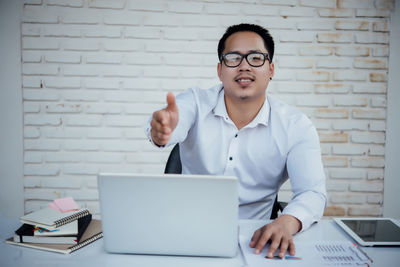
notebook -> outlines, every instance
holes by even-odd
[[[86,209],[82,209],[77,211],[63,212],[65,213],[60,212],[48,207],[47,207],[20,217],[20,222],[41,227],[46,229],[53,230],[62,225],[66,224],[89,214],[89,211]]]
[[[44,233],[37,234],[34,226],[27,224],[23,224],[20,228],[15,231],[14,238],[14,242],[35,243],[58,244],[77,244],[80,239],[87,228],[92,218],[91,213],[85,216],[66,225],[60,226],[59,231],[55,231]],[[70,231],[73,229],[67,229],[71,225],[75,227],[75,231]]]
[[[12,237],[6,240],[6,243],[10,244],[15,245],[43,250],[67,254],[71,253],[97,240],[102,237],[102,228],[101,221],[93,219],[82,236],[80,242],[74,245],[66,244],[44,244],[28,243],[24,243],[14,242]]]
[[[195,175],[161,174],[98,174],[98,181],[100,208],[103,225],[105,251],[114,253],[157,254],[168,255],[212,256],[231,257],[236,256],[238,245],[238,190],[236,177]]]

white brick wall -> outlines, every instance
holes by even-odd
[[[159,151],[150,145],[143,133],[142,126],[153,111],[163,106],[167,91],[178,93],[191,86],[209,87],[218,82],[216,71],[217,57],[217,42],[228,25],[243,22],[257,23],[270,29],[276,43],[276,75],[270,85],[269,92],[296,106],[313,120],[319,132],[327,181],[328,197],[327,215],[382,215],[385,146],[387,77],[389,56],[390,12],[394,5],[394,0],[255,0],[251,1],[231,0],[200,1],[160,0],[149,1],[129,0],[110,1],[66,0],[25,0],[22,23],[22,65],[24,116],[24,166],[25,212],[36,209],[55,197],[72,196],[83,206],[91,208],[94,213],[99,213],[96,174],[101,171],[162,172],[168,155],[167,151]],[[286,184],[280,196],[287,200],[290,196],[290,185]]]

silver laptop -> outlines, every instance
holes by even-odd
[[[199,175],[160,174],[109,174],[103,173],[98,175],[98,183],[101,215],[105,250],[112,253],[156,254],[171,255],[209,256],[232,257],[236,256],[238,245],[238,193],[236,177]]]

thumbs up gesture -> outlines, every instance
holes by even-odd
[[[154,112],[151,123],[150,122],[151,128],[151,136],[154,143],[160,146],[167,144],[170,138],[173,131],[176,127],[178,122],[179,117],[178,106],[176,105],[175,96],[171,92],[167,94],[167,107],[161,110]]]

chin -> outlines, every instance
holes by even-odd
[[[248,100],[249,98],[249,96],[240,96],[238,97],[242,100]]]

